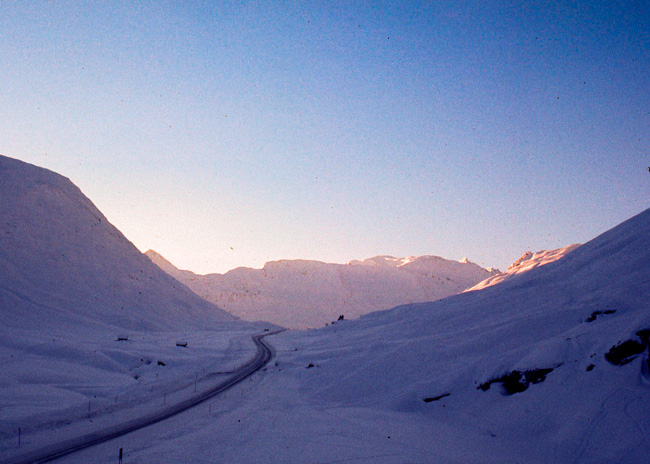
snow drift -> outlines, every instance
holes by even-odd
[[[145,254],[162,269],[189,287],[198,295],[239,317],[248,321],[265,320],[285,327],[298,328],[321,327],[343,315],[347,318],[355,318],[373,311],[388,309],[402,304],[431,301],[454,295],[499,272],[491,269],[487,270],[466,260],[459,262],[432,256],[397,258],[390,256],[379,256],[361,261],[352,261],[347,264],[335,264],[304,260],[285,260],[269,262],[261,269],[239,268],[224,274],[199,275],[178,269],[156,252],[149,250]]]

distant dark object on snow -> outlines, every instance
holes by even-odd
[[[177,341],[176,344],[177,347],[187,347],[188,343],[189,342],[183,341]]]
[[[128,341],[128,336],[124,335],[121,335],[117,337],[117,341]]]
[[[157,365],[160,366],[166,366],[166,363],[160,360],[158,360]]]
[[[340,315],[338,319],[338,321],[340,321],[344,320],[344,315]]]
[[[493,383],[502,383],[505,395],[510,395],[527,390],[530,384],[537,384],[543,382],[548,374],[561,365],[561,364],[552,368],[545,368],[522,371],[514,370],[498,378],[493,379],[478,386],[477,388],[487,392]]]
[[[599,317],[603,315],[610,315],[616,313],[616,310],[606,310],[604,311],[595,311],[590,315],[591,316],[584,321],[587,322],[592,322],[596,320]]]
[[[644,329],[637,332],[636,334],[640,339],[641,341],[631,339],[618,344],[611,347],[609,351],[605,355],[605,359],[613,365],[622,366],[634,360],[635,358],[646,350],[650,344],[650,329]]]
[[[426,398],[422,400],[426,403],[437,401],[445,397],[450,396],[450,393],[445,393],[436,397]]]

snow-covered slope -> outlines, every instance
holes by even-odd
[[[405,306],[317,331],[283,335],[286,347],[297,347],[298,351],[280,356],[280,365],[292,366],[302,394],[323,407],[365,407],[394,411],[397,419],[439,423],[445,439],[433,445],[414,443],[412,460],[425,459],[426,453],[436,450],[445,453],[476,452],[473,463],[486,446],[495,454],[477,460],[487,462],[647,462],[650,450],[650,379],[648,354],[650,317],[650,209],[574,250],[561,259],[480,291],[470,292],[432,303]],[[390,447],[380,446],[376,452],[388,451]]]
[[[562,258],[567,254],[579,247],[581,244],[573,244],[562,248],[540,251],[533,253],[528,251],[513,263],[505,272],[499,273],[488,278],[465,291],[473,291],[497,284],[511,278],[512,276],[527,272],[534,268],[548,264]]]
[[[131,411],[135,402],[156,402],[166,395],[175,395],[192,380],[200,383],[209,366],[227,371],[254,352],[249,333],[261,331],[262,327],[242,322],[198,296],[155,266],[126,239],[69,180],[53,172],[12,159],[0,156],[0,372],[0,462],[10,442],[14,446],[17,427],[21,427],[24,447],[29,443],[31,433],[40,430],[56,430],[54,436],[65,437],[57,427],[66,424],[76,424],[82,431],[102,413]],[[178,339],[188,343],[187,347],[176,347]]]
[[[174,327],[180,323],[213,324],[233,320],[232,316],[203,300],[155,266],[126,239],[69,180],[52,172],[0,155],[0,298],[3,327],[22,328],[51,328],[74,324],[82,319],[133,329]]]
[[[211,418],[199,410],[191,419],[191,431],[151,442],[144,436],[128,442],[134,462],[151,462],[162,459],[181,462],[310,462],[411,463],[415,462],[480,463],[646,463],[650,454],[650,370],[648,349],[650,331],[650,213],[649,209],[587,243],[558,260],[479,291],[469,292],[431,303],[404,306],[311,331],[286,332],[270,339],[278,349],[277,363],[245,389],[234,393],[224,405]],[[106,455],[99,450],[69,462],[82,462]]]
[[[317,261],[297,260],[283,260],[266,263],[263,269],[238,268],[225,274],[198,275],[178,269],[156,252],[150,250],[145,253],[165,271],[186,285],[199,295],[241,318],[248,321],[265,320],[286,327],[299,328],[320,327],[343,315],[347,318],[355,318],[372,311],[388,309],[403,304],[436,300],[456,294],[499,271],[484,269],[466,260],[460,262],[448,260],[435,256],[396,258],[389,256],[379,256],[361,261],[352,261],[348,264],[330,264]]]

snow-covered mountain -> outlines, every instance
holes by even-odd
[[[279,372],[268,381],[269,389],[289,372],[296,387],[305,404],[313,404],[311,422],[302,428],[305,435],[318,435],[334,425],[328,411],[335,411],[336,422],[354,424],[356,440],[339,440],[337,451],[358,441],[369,443],[375,456],[401,456],[398,460],[382,459],[373,462],[574,462],[578,463],[647,462],[650,451],[650,266],[650,208],[553,262],[479,291],[467,292],[436,302],[405,306],[369,315],[316,331],[280,334]],[[364,453],[336,452],[336,459],[351,459]],[[289,427],[288,435],[297,431],[281,421],[277,428]],[[300,407],[286,414],[295,419]],[[276,393],[279,402],[290,393]],[[259,395],[273,395],[262,390]]]
[[[511,265],[508,268],[505,272],[499,273],[488,278],[465,291],[472,291],[477,290],[500,283],[511,278],[512,276],[527,272],[534,268],[548,264],[562,258],[567,254],[579,247],[581,244],[573,244],[562,248],[550,250],[544,250],[533,253],[529,251],[525,253]]]
[[[233,320],[232,316],[202,299],[155,266],[126,239],[68,179],[50,171],[0,155],[0,306],[3,327],[51,329],[77,323],[93,321],[133,329],[174,327],[182,321],[204,325]]]
[[[157,402],[166,395],[180,395],[190,376],[198,383],[206,366],[223,365],[225,371],[246,359],[254,350],[250,342],[250,333],[262,331],[262,326],[242,322],[200,297],[162,271],[134,247],[69,180],[50,171],[0,155],[0,372],[0,461],[4,461],[3,453],[16,454],[14,435],[20,426],[24,435],[22,446],[43,444],[40,439],[29,438],[32,432],[56,429],[64,424],[74,424],[83,433],[99,414],[132,412],[135,403]],[[182,348],[175,345],[178,339],[188,344]]]
[[[460,262],[448,260],[435,256],[397,258],[389,256],[379,256],[361,261],[352,261],[347,264],[335,264],[303,260],[285,260],[269,262],[261,269],[239,268],[223,274],[197,275],[191,272],[178,269],[156,252],[149,250],[145,254],[163,270],[189,287],[197,294],[242,319],[251,321],[264,320],[286,327],[298,328],[321,327],[343,315],[347,318],[355,318],[373,311],[388,309],[403,304],[437,300],[457,293],[499,272],[491,269],[487,270],[465,259]]]
[[[570,252],[565,257],[489,287],[429,303],[408,305],[343,321],[318,330],[285,332],[268,338],[277,350],[277,359],[267,369],[217,402],[164,424],[159,432],[122,437],[120,441],[132,462],[237,462],[241,463],[350,462],[388,464],[421,462],[480,463],[646,463],[650,454],[650,351],[650,209]],[[67,463],[114,462],[115,445],[94,450]]]
[[[277,358],[263,370],[216,399],[147,429],[61,459],[62,463],[113,463],[123,447],[127,462],[236,462],[240,463],[349,462],[384,464],[420,462],[481,463],[646,463],[650,452],[650,229],[650,208],[556,260],[477,291],[462,293],[440,301],[407,305],[339,322],[318,330],[285,332],[267,339],[276,347]],[[70,243],[76,240],[111,250],[122,249],[120,236],[98,232],[106,242],[87,238],[105,226],[79,219],[95,217],[92,204],[84,212],[71,207],[68,181],[12,160],[0,159],[0,311],[0,460],[10,462],[27,447],[43,447],[43,437],[56,441],[90,431],[103,418],[123,422],[135,414],[158,408],[172,397],[209,380],[205,367],[217,376],[253,354],[249,339],[182,326],[189,347],[175,347],[176,332],[139,331],[124,342],[114,340],[114,326],[96,302],[137,301],[136,293],[150,287],[104,275],[101,264],[86,267],[84,255],[69,258],[73,264],[56,263],[84,250]],[[381,258],[357,267],[371,269],[402,260]],[[184,321],[170,310],[161,312],[161,323]],[[52,221],[54,226],[33,220],[22,207]],[[219,323],[245,335],[245,323]],[[193,302],[185,314],[204,321],[204,311],[193,311]],[[35,258],[15,248],[22,246],[40,254]],[[152,315],[155,309],[140,305],[137,312]],[[46,274],[49,268],[62,273],[59,280]],[[117,258],[110,252],[99,255],[110,263]],[[97,250],[88,249],[88,260],[95,263]],[[31,179],[29,189],[21,187],[20,179]],[[148,327],[148,322],[133,315],[137,324]],[[22,428],[22,446],[17,442],[18,427]],[[91,298],[86,309],[78,298]],[[124,269],[123,265],[106,268],[116,272]],[[119,328],[131,327],[118,317]],[[210,315],[214,306],[202,302]],[[308,275],[313,264],[304,263]]]

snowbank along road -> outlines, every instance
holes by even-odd
[[[264,337],[282,332],[282,330],[252,336],[258,352],[250,361],[235,371],[230,378],[210,389],[177,404],[170,406],[159,411],[100,431],[69,440],[19,456],[8,459],[5,463],[20,464],[37,464],[50,462],[65,456],[116,438],[159,422],[189,409],[229,389],[265,366],[274,357],[274,349],[264,340]]]

